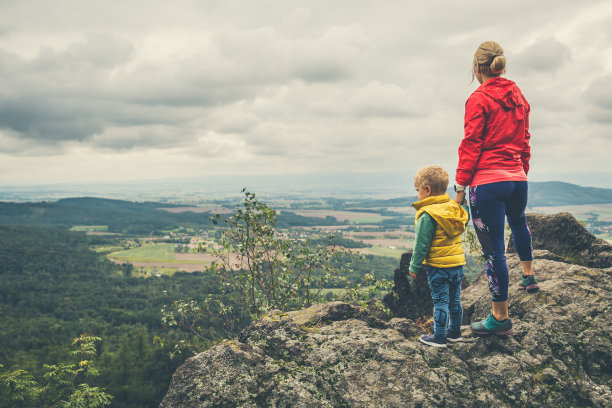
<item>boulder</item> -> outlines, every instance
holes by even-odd
[[[394,276],[394,286],[392,292],[386,295],[383,300],[384,304],[388,306],[395,317],[403,317],[415,320],[420,317],[428,315],[432,315],[433,305],[427,280],[424,272],[418,274],[416,279],[409,277],[409,266],[412,255],[412,251],[402,254],[399,267],[395,269]]]
[[[552,215],[527,214],[527,221],[532,234],[532,243],[534,250],[546,250],[561,257],[566,261],[573,264],[601,268],[612,267],[612,246],[605,241],[594,236],[570,213],[565,212]],[[508,244],[507,253],[516,253],[512,238]]]

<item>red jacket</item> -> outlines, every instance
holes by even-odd
[[[456,174],[456,182],[460,185],[469,185],[477,170],[492,169],[524,170],[527,175],[529,168],[530,150],[529,117],[530,107],[517,85],[513,81],[500,77],[485,81],[467,100],[465,109],[464,136],[459,148],[459,161]]]

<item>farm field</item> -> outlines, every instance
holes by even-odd
[[[222,214],[230,214],[234,212],[234,210],[229,208],[218,206],[187,206],[183,207],[157,208],[160,210],[166,211],[172,213],[177,213],[190,212],[199,213]]]
[[[175,244],[167,243],[152,244],[137,248],[109,253],[106,257],[113,262],[119,264],[129,262],[145,276],[151,276],[151,270],[158,269],[160,273],[165,274],[166,269],[169,274],[179,271],[192,272],[204,270],[214,262],[220,262],[219,258],[210,252],[204,253],[183,253],[174,251]],[[229,262],[235,265],[239,264],[236,256],[230,255]]]
[[[363,248],[359,248],[352,250],[358,253],[365,255],[371,255],[388,257],[396,259],[400,259],[402,254],[406,252],[407,248],[392,248],[382,247],[378,246],[378,247]]]
[[[314,226],[308,226],[298,228],[304,231],[317,231],[326,232],[326,233],[339,231],[359,229],[374,230],[378,230],[382,228],[380,225],[372,224],[360,224],[359,226],[351,225]]]
[[[76,225],[70,228],[71,231],[88,232],[107,232],[108,230],[108,226],[106,225]]]
[[[408,215],[415,215],[416,211],[413,206],[408,205],[410,206],[400,207],[391,207],[387,208],[381,207],[374,207],[370,208],[374,211],[384,209],[403,214]]]
[[[342,222],[346,221],[350,223],[357,223],[361,224],[368,223],[376,223],[390,217],[382,216],[375,212],[363,212],[347,211],[325,210],[286,210],[296,214],[307,217],[324,218],[329,216],[334,217],[337,221]]]
[[[409,231],[397,230],[392,231],[367,231],[363,232],[359,231],[346,233],[346,236],[355,239],[407,239],[414,238],[414,233]]]
[[[160,243],[158,244],[145,245],[141,247],[132,249],[115,252],[108,254],[108,258],[119,261],[142,262],[169,262],[175,260],[175,250],[174,252],[175,245],[168,243]]]

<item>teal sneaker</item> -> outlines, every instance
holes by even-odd
[[[492,334],[499,335],[508,335],[513,334],[512,322],[509,318],[501,322],[497,321],[491,312],[485,319],[479,322],[475,322],[470,325],[471,332],[478,335],[488,335]]]
[[[525,290],[529,293],[539,291],[540,288],[537,281],[536,277],[533,275],[529,275],[525,276],[522,276],[521,282],[518,284],[519,290]]]

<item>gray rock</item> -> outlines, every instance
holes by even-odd
[[[527,214],[527,221],[532,234],[532,243],[534,250],[546,250],[561,257],[567,262],[579,265],[602,268],[612,267],[612,246],[605,241],[596,237],[585,229],[586,228],[569,213],[564,212],[552,215],[532,214]],[[510,239],[508,244],[507,253],[515,253],[514,241]]]
[[[246,328],[235,340],[227,341],[189,359],[176,372],[161,407],[431,407],[477,407],[488,406],[511,407],[585,406],[602,407],[612,406],[611,276],[612,268],[597,269],[538,258],[534,262],[543,291],[531,295],[517,289],[521,266],[516,255],[509,255],[508,260],[510,272],[510,311],[516,334],[508,337],[471,337],[468,325],[463,327],[465,342],[451,345],[446,349],[431,348],[416,341],[423,330],[411,320],[397,317],[385,322],[372,316],[364,309],[339,302],[320,304],[307,309],[288,313],[275,312]],[[480,277],[462,293],[467,323],[484,317],[489,312],[490,304],[486,278]]]
[[[415,320],[421,316],[432,315],[433,305],[427,280],[424,272],[418,274],[416,279],[409,278],[409,266],[412,255],[412,251],[402,254],[399,267],[394,271],[394,286],[392,292],[386,295],[383,300],[384,304],[388,306],[394,316],[407,318]]]

